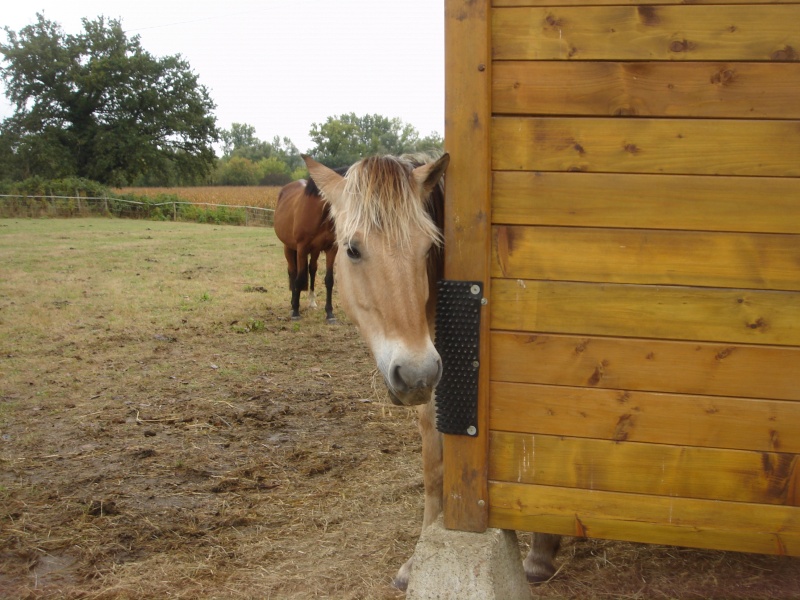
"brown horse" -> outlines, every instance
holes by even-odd
[[[356,324],[371,350],[388,389],[391,400],[397,405],[418,406],[419,426],[422,437],[423,477],[425,487],[424,528],[434,522],[442,509],[442,439],[435,425],[435,409],[432,393],[442,374],[441,359],[432,342],[438,281],[443,273],[442,236],[444,201],[442,177],[450,158],[445,154],[436,160],[417,157],[371,157],[354,164],[344,177],[305,156],[306,164],[330,206],[335,220],[338,243],[344,250],[337,259],[337,276],[344,310]],[[559,541],[559,536],[535,534],[531,550],[523,564],[529,580],[540,581],[549,578],[555,571],[552,564]],[[412,566],[413,556],[399,570],[394,584],[401,589],[406,589]]]
[[[332,294],[334,279],[334,264],[337,251],[335,240],[334,226],[327,206],[321,197],[319,189],[313,181],[298,180],[284,186],[280,191],[274,215],[274,229],[277,236],[284,245],[284,251],[288,266],[289,283],[292,296],[291,301],[291,317],[296,320],[300,318],[300,292],[308,290],[309,308],[316,309],[317,305],[314,290],[319,253],[326,252],[326,273],[325,277],[326,295],[325,309],[327,322],[335,323],[332,306]],[[343,173],[346,169],[338,169]]]

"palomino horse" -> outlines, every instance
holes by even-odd
[[[432,393],[442,374],[441,359],[432,342],[437,290],[436,284],[443,274],[442,235],[444,201],[442,177],[449,162],[449,154],[437,159],[387,156],[365,158],[351,167],[344,177],[309,158],[304,158],[311,174],[329,205],[335,221],[338,244],[344,251],[337,258],[337,276],[343,308],[348,316],[355,322],[373,354],[393,404],[418,407],[419,427],[422,436],[423,478],[425,487],[424,528],[434,522],[442,509],[442,439],[435,425],[435,409]],[[531,550],[523,564],[529,581],[543,581],[554,574],[552,562],[558,547],[559,536],[535,534]],[[397,588],[406,589],[412,565],[413,556],[400,569],[395,580]]]
[[[289,282],[292,295],[291,303],[292,319],[300,319],[300,292],[309,290],[308,299],[309,307],[315,309],[317,305],[314,290],[319,252],[326,252],[326,273],[325,277],[326,295],[325,311],[328,323],[335,322],[332,306],[332,293],[334,278],[334,263],[337,250],[333,223],[327,206],[320,196],[319,189],[314,181],[297,180],[284,186],[280,191],[274,215],[274,231],[284,245],[284,251],[288,266]],[[347,169],[338,169],[342,174]]]

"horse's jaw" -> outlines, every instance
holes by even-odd
[[[433,389],[431,388],[423,388],[412,390],[402,394],[393,391],[387,382],[387,389],[389,397],[392,403],[397,406],[404,406],[409,407],[423,405],[431,401]]]

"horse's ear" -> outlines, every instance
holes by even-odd
[[[344,178],[333,170],[325,166],[306,155],[301,155],[308,169],[310,176],[321,191],[326,200],[331,204],[335,204],[340,196],[344,181]]]
[[[449,164],[450,158],[448,153],[444,153],[440,158],[433,162],[427,163],[418,167],[413,170],[413,175],[415,179],[422,188],[426,198],[434,189],[443,175]]]

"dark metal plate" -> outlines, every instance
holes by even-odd
[[[443,362],[443,374],[436,391],[437,428],[441,433],[477,436],[478,377],[480,365],[479,346],[480,319],[484,285],[480,282],[441,280],[438,285],[435,344]]]

